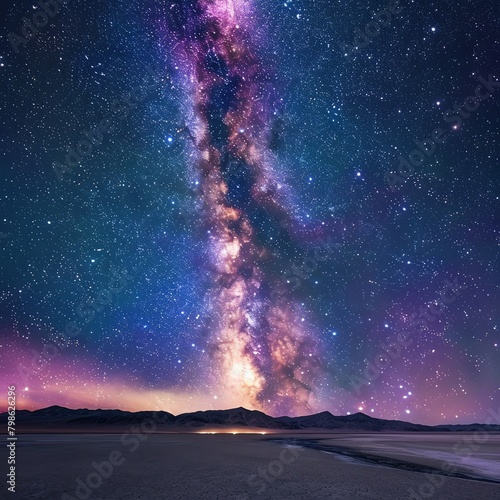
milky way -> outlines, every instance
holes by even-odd
[[[274,173],[273,165],[276,160],[272,152],[273,128],[279,108],[273,76],[256,54],[257,48],[253,40],[257,31],[249,1],[216,1],[182,2],[172,5],[169,15],[169,32],[177,41],[176,52],[183,65],[183,74],[193,115],[187,124],[193,145],[188,161],[195,162],[203,224],[207,230],[209,248],[207,255],[213,283],[208,302],[211,316],[211,348],[214,364],[215,383],[237,396],[243,404],[280,413],[310,410],[314,399],[314,389],[322,372],[318,358],[318,341],[305,325],[300,305],[284,298],[283,285],[270,270],[279,266],[279,250],[268,246],[264,236],[274,229],[274,240],[292,242],[297,239],[284,192]]]

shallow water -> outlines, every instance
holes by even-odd
[[[308,448],[320,450],[335,455],[336,459],[356,464],[385,466],[443,475],[489,481],[500,482],[500,434],[449,433],[423,434],[419,433],[414,435],[400,434],[341,435],[315,439],[299,439],[295,441]]]

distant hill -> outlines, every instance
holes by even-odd
[[[225,410],[217,410],[199,411],[177,415],[162,411],[156,412],[151,411],[131,412],[116,409],[108,410],[70,409],[58,406],[53,406],[33,411],[25,410],[16,410],[16,432],[95,432],[107,432],[120,431],[153,419],[158,430],[168,431],[195,432],[205,429],[222,431],[226,428],[263,429],[288,431],[315,430],[389,432],[406,431],[448,432],[486,430],[491,431],[500,431],[500,425],[486,425],[482,424],[426,426],[397,420],[388,420],[373,418],[360,412],[344,416],[335,416],[327,411],[316,414],[298,417],[272,417],[260,411],[249,410],[242,407]],[[6,431],[7,413],[1,413],[0,420],[2,432]]]

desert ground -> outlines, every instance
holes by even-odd
[[[210,499],[233,500],[266,499],[307,500],[311,499],[368,500],[387,500],[431,498],[457,500],[500,499],[500,435],[488,435],[481,438],[463,433],[443,434],[271,434],[159,434],[136,429],[120,434],[19,434],[16,449],[16,499],[86,499],[101,500]],[[1,498],[9,498],[5,483]]]

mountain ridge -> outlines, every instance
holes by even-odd
[[[77,430],[97,428],[108,429],[141,423],[151,418],[158,422],[160,430],[176,429],[195,430],[211,426],[217,428],[232,427],[253,428],[288,431],[313,430],[391,432],[453,432],[482,430],[500,431],[500,425],[474,424],[443,424],[432,426],[397,420],[390,420],[375,418],[360,412],[349,415],[334,415],[327,410],[316,414],[293,417],[286,416],[272,417],[258,410],[251,410],[241,407],[219,410],[203,410],[175,415],[165,411],[154,411],[150,410],[135,412],[116,409],[99,409],[93,410],[85,408],[72,409],[56,405],[34,410],[16,410],[16,423],[20,432],[24,428],[28,430],[58,428],[65,430]],[[0,413],[0,422],[7,421],[7,413]]]

